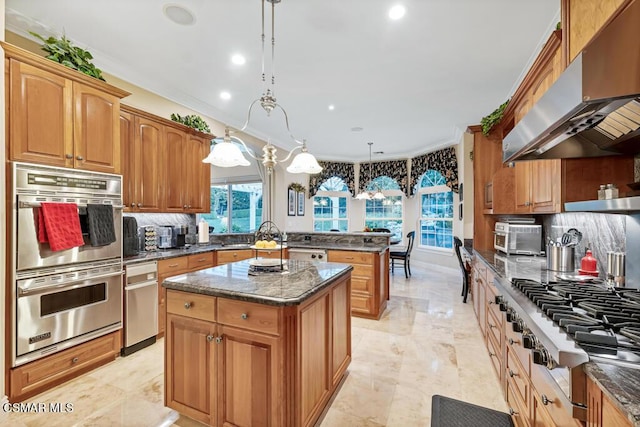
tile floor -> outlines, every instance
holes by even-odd
[[[352,331],[352,361],[346,378],[318,427],[371,426],[430,426],[431,395],[440,394],[503,411],[507,410],[474,316],[472,303],[462,304],[460,271],[439,267],[428,269],[414,266],[412,278],[406,280],[401,271],[391,277],[391,299],[381,321],[375,321],[353,318]],[[163,406],[163,342],[159,342],[128,357],[122,358],[29,400],[38,403],[73,403],[73,412],[64,414],[54,413],[6,413],[0,409],[0,425],[33,427],[40,426],[170,426],[189,427],[201,425]]]

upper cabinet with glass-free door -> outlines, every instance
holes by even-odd
[[[8,74],[7,91],[9,160],[13,160],[111,173],[120,173],[121,162],[119,121],[120,99],[129,93],[96,79],[37,55],[2,42],[5,52]]]

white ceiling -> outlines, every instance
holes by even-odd
[[[367,141],[374,141],[373,152],[384,151],[373,160],[409,157],[457,143],[468,125],[477,123],[514,93],[515,88],[559,19],[560,0],[284,0],[276,6],[276,98],[288,113],[292,132],[298,138],[308,140],[309,150],[320,159],[356,161],[369,159]],[[64,33],[78,45],[91,51],[96,65],[104,71],[238,128],[244,123],[249,103],[263,94],[260,77],[261,49],[261,0],[176,0],[172,2],[143,0],[6,0],[6,27],[11,31],[27,37],[30,30],[44,35]],[[256,105],[247,132],[287,149],[295,146],[287,136],[283,117],[277,111],[270,117]],[[163,15],[163,6],[176,3],[192,11],[197,20],[191,26],[179,26]],[[407,14],[397,22],[388,19],[388,9],[397,2],[406,6]],[[248,61],[243,67],[230,63],[231,54],[243,53]],[[219,98],[221,90],[233,94],[228,102]],[[267,49],[267,73],[270,73],[270,53]],[[359,133],[350,130],[355,127],[364,128]]]

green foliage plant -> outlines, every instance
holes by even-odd
[[[482,133],[486,136],[488,135],[494,126],[498,124],[501,120],[505,109],[508,104],[509,100],[508,100],[501,104],[498,108],[488,115],[482,118],[481,121]]]
[[[181,116],[178,114],[171,113],[171,120],[178,122],[197,130],[204,133],[212,133],[207,123],[200,116],[196,115],[189,115]]]
[[[92,54],[88,51],[73,45],[71,41],[64,35],[60,38],[53,37],[53,36],[46,38],[34,32],[30,32],[30,34],[42,41],[41,49],[48,53],[46,58],[100,80],[105,81],[102,75],[102,71],[90,62],[93,58]]]

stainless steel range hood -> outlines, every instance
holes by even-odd
[[[640,153],[640,31],[636,30],[640,19],[640,0],[635,0],[623,11],[588,44],[551,87],[503,140],[503,161],[555,158],[586,157]]]

